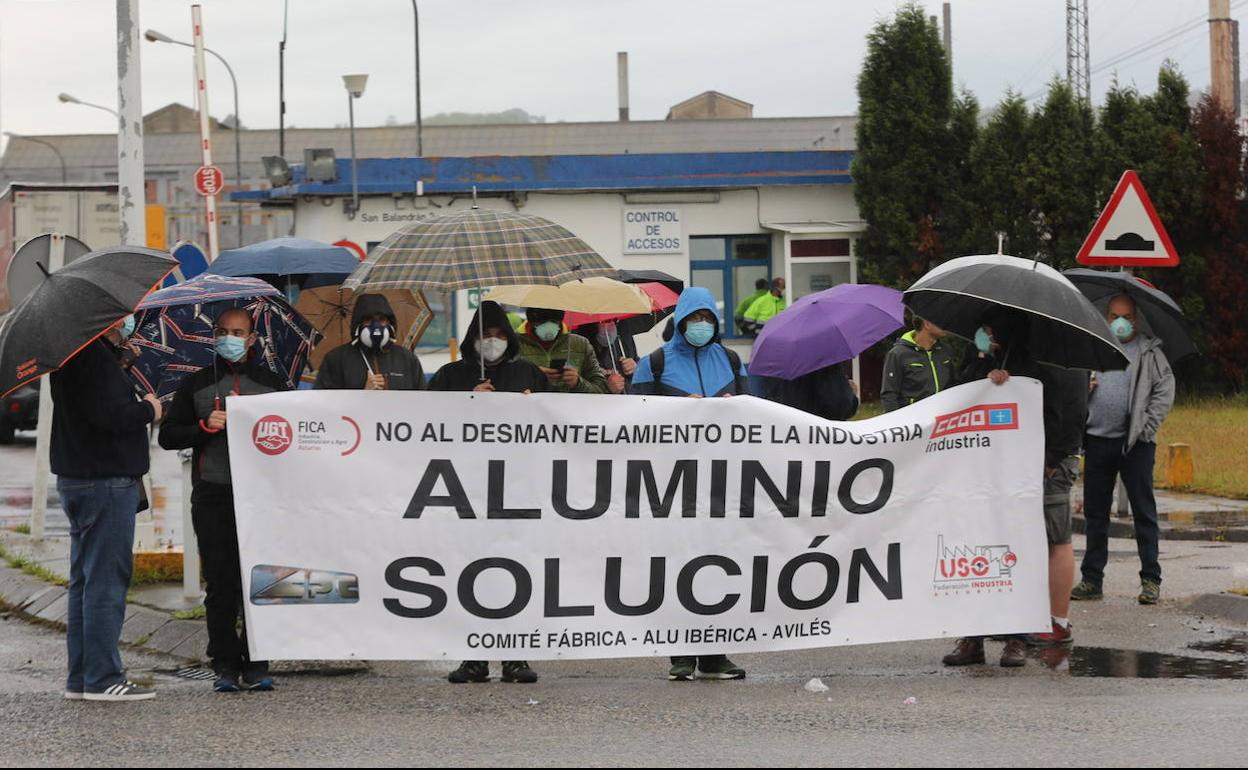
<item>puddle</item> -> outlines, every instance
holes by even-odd
[[[1213,652],[1231,654],[1248,655],[1248,635],[1239,635],[1220,640],[1194,643],[1188,646],[1191,649],[1206,652]]]
[[[1059,671],[1068,671],[1073,676],[1084,677],[1190,679],[1248,679],[1248,661],[1219,660],[1141,651],[1094,647],[1077,647],[1073,649],[1048,648],[1036,651],[1034,657],[1049,668]]]

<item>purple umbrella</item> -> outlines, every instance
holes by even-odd
[[[901,292],[882,286],[867,284],[843,284],[803,297],[769,321],[755,342],[749,368],[752,375],[791,379],[855,357],[903,325],[904,315]]]

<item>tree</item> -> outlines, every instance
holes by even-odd
[[[963,89],[955,101],[950,121],[949,145],[945,152],[949,165],[949,175],[946,181],[945,198],[939,225],[946,257],[985,253],[996,242],[981,224],[981,216],[976,195],[978,184],[971,160],[972,152],[979,134],[979,103],[973,94]]]
[[[902,7],[891,20],[880,21],[868,36],[868,52],[858,80],[859,108],[855,156],[852,167],[855,198],[867,228],[857,244],[866,280],[897,285],[906,285],[946,255],[940,224],[947,198],[947,185],[952,167],[946,152],[952,144],[950,124],[954,109],[951,70],[938,32],[921,7],[912,3]]]
[[[976,238],[988,240],[989,246],[996,246],[996,233],[1005,233],[1005,253],[1028,258],[1036,256],[1039,250],[1035,215],[1024,171],[1029,155],[1030,116],[1025,100],[1016,92],[1007,92],[1006,98],[1001,102],[978,136],[971,153],[972,179],[972,199],[978,212]]]
[[[1039,245],[1038,253],[1044,261],[1060,270],[1076,266],[1075,258],[1098,213],[1096,192],[1100,175],[1096,159],[1097,143],[1094,116],[1089,105],[1077,98],[1066,82],[1055,80],[1051,85],[1045,102],[1032,118],[1027,161],[1024,166],[1028,194],[1037,213]]]

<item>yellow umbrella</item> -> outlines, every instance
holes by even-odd
[[[589,313],[649,313],[651,309],[651,300],[640,287],[604,277],[593,277],[582,280],[576,280],[556,286],[540,285],[519,285],[499,287],[490,290],[483,298],[503,304],[528,308],[538,308]]]
[[[303,290],[294,306],[323,336],[323,340],[312,351],[309,362],[312,369],[317,371],[327,353],[340,345],[351,341],[351,320],[357,295],[350,289],[341,289],[336,285]],[[395,342],[410,350],[414,349],[432,319],[433,314],[422,292],[410,290],[384,290],[375,292],[385,297],[395,312],[398,323],[395,332]]]

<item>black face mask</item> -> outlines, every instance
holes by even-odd
[[[361,344],[365,347],[374,350],[380,350],[387,346],[391,340],[391,334],[390,327],[379,321],[375,321],[365,326],[361,325],[358,335]]]

